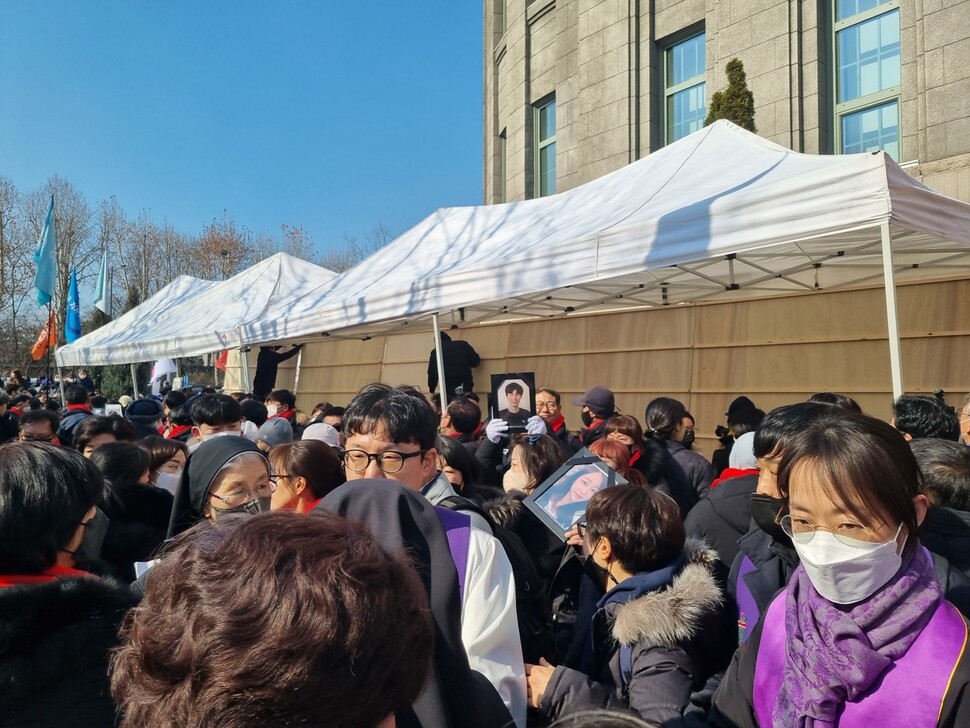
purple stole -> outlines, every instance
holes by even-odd
[[[467,514],[442,507],[435,507],[437,514],[445,530],[449,546],[458,574],[458,580],[460,603],[463,608],[467,566],[467,560],[471,530],[471,519]]]
[[[760,619],[760,610],[744,579],[745,575],[756,570],[755,566],[746,554],[742,560],[738,573],[735,587],[738,610],[738,646],[744,644],[753,629]]]
[[[952,676],[965,650],[968,636],[967,623],[955,607],[941,599],[932,617],[905,655],[891,665],[859,700],[846,703],[836,721],[838,728],[864,728],[895,725],[911,728],[936,728]],[[772,710],[782,682],[786,660],[787,638],[785,620],[786,590],[775,598],[763,618],[762,636],[756,663],[753,691],[753,701],[756,720],[762,728],[772,727]]]

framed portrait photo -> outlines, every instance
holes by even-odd
[[[561,540],[565,541],[565,532],[583,518],[590,498],[604,488],[627,484],[626,480],[590,451],[583,448],[567,461],[525,498],[524,505]]]
[[[504,419],[509,425],[511,432],[524,431],[525,425],[529,418],[535,414],[535,372],[520,372],[514,373],[491,374],[491,388],[492,418]]]

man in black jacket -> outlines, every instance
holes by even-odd
[[[278,353],[280,346],[261,346],[257,359],[257,363],[253,386],[253,396],[258,401],[263,402],[275,387],[279,364],[295,356],[301,350],[302,344],[294,347],[289,351],[283,354]]]
[[[931,552],[945,557],[953,567],[970,576],[970,448],[959,443],[932,438],[922,438],[911,441],[910,445],[917,460],[931,505],[923,525],[921,540]]]
[[[453,341],[447,333],[440,332],[446,397],[449,401],[459,394],[468,394],[473,392],[474,386],[472,370],[482,362],[480,356],[468,342],[461,340]],[[437,365],[436,350],[432,349],[429,357],[428,374],[428,383],[429,391],[433,393],[439,384],[439,377]]]
[[[16,439],[18,435],[19,429],[18,419],[15,414],[9,411],[10,397],[4,390],[0,390],[0,444]]]

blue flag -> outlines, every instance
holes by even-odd
[[[81,337],[81,327],[80,308],[76,269],[72,269],[70,279],[70,284],[68,294],[68,305],[66,314],[65,329],[65,337],[68,344],[72,343]]]
[[[57,274],[56,269],[56,239],[54,219],[54,199],[52,194],[50,204],[39,240],[34,253],[34,261],[37,266],[34,282],[34,286],[37,290],[37,302],[39,306],[46,306],[50,304],[53,298],[56,287]]]

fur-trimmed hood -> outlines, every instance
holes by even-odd
[[[647,593],[626,603],[606,605],[613,613],[612,635],[620,644],[633,645],[644,642],[660,645],[674,645],[691,639],[699,632],[705,619],[723,603],[723,593],[712,574],[717,554],[703,542],[689,539],[684,548],[688,561],[668,587]]]
[[[518,523],[522,516],[525,509],[523,501],[527,495],[524,491],[514,490],[507,493],[505,497],[488,501],[484,506],[487,513],[496,523],[510,530],[515,530]]]

